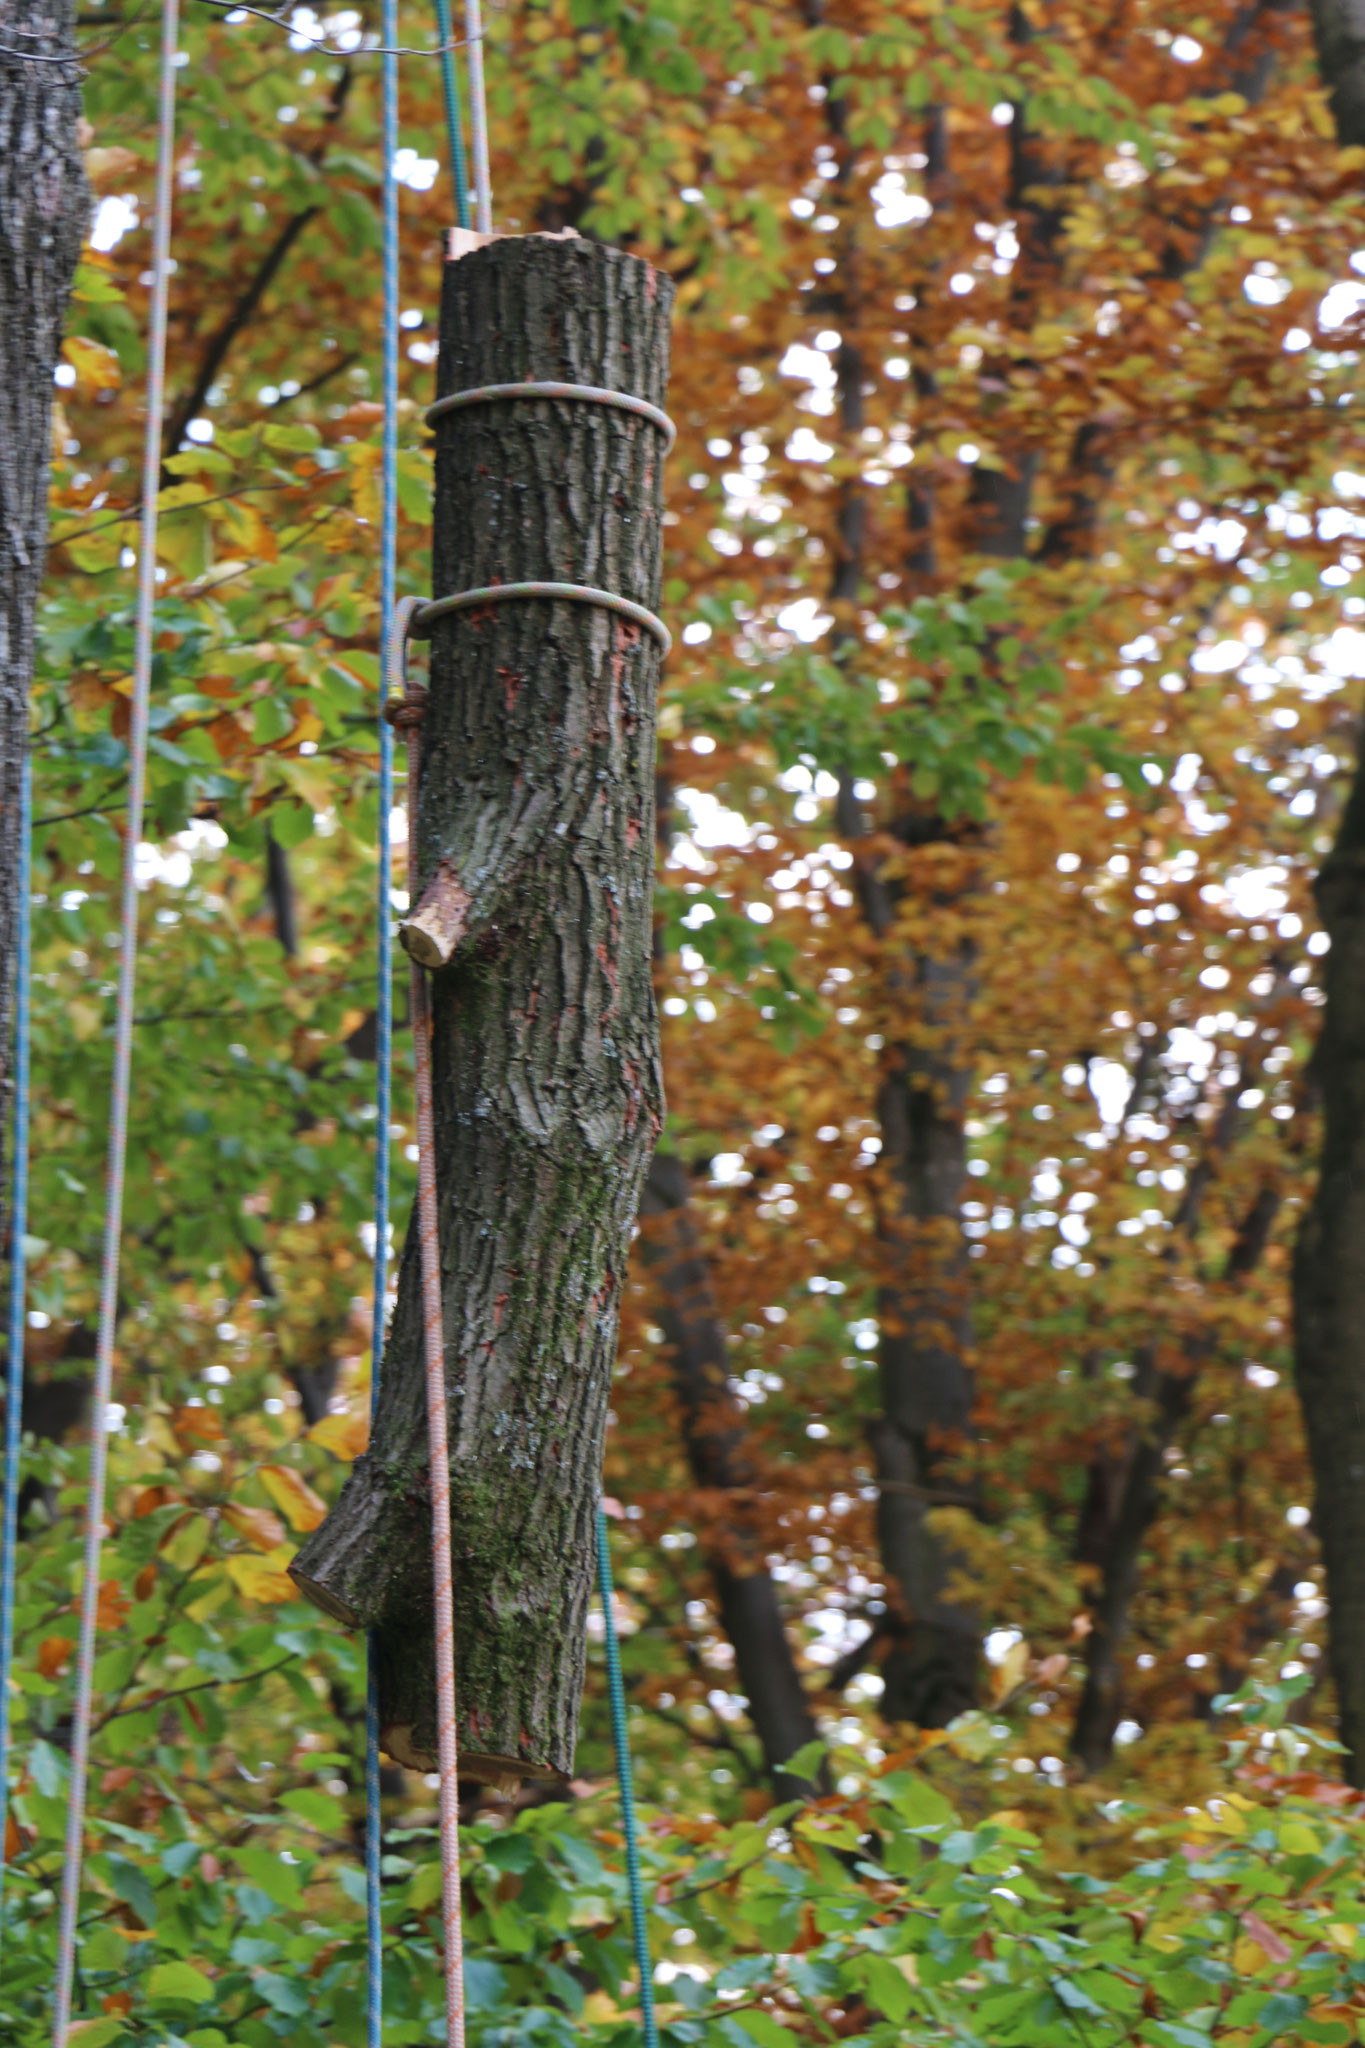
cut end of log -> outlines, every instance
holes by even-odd
[[[447,260],[456,261],[469,254],[504,239],[530,239],[522,236],[510,237],[497,231],[486,234],[456,226],[447,230]],[[557,231],[542,231],[538,239],[560,240],[565,239],[580,239],[578,231],[569,226]]]
[[[459,1756],[459,1776],[462,1780],[486,1785],[497,1797],[511,1798],[526,1781],[561,1784],[570,1782],[563,1774],[549,1768],[533,1766],[511,1757],[461,1750]],[[414,1742],[413,1724],[398,1724],[381,1729],[380,1746],[391,1760],[407,1769],[423,1773],[435,1772],[439,1767],[438,1755]]]
[[[460,883],[453,867],[447,861],[441,861],[416,907],[399,925],[400,941],[413,960],[423,968],[437,969],[448,965],[467,927],[472,898]]]

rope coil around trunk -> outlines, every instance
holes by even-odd
[[[145,431],[127,805],[123,858],[119,956],[96,1361],[91,1408],[91,1444],[53,2019],[53,2048],[66,2048],[70,2021],[80,1898],[107,1469],[107,1417],[112,1385],[130,1091],[138,931],[137,851],[142,835],[155,613],[158,506],[163,418],[171,224],[178,0],[164,0],[159,69],[157,161]]]
[[[660,428],[665,437],[664,455],[670,453],[677,439],[677,426],[663,409],[637,396],[605,388],[546,380],[528,380],[473,387],[450,394],[436,401],[424,414],[425,424],[431,427],[442,417],[473,405],[511,399],[569,400],[601,404],[645,418]]]
[[[592,586],[550,581],[527,581],[481,587],[427,601],[413,601],[416,606],[407,630],[412,636],[426,638],[435,622],[443,616],[491,603],[519,599],[577,602],[611,610],[651,633],[658,640],[665,655],[671,650],[672,636],[662,619],[645,607],[613,593]]]

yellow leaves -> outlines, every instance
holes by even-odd
[[[259,1550],[268,1554],[279,1548],[285,1540],[284,1524],[268,1509],[228,1503],[221,1509],[223,1520],[235,1531]]]
[[[1022,1639],[1012,1645],[993,1670],[991,1683],[992,1699],[995,1704],[1002,1702],[1022,1684],[1027,1674],[1031,1652],[1027,1641]]]
[[[1319,89],[1306,91],[1303,95],[1303,105],[1310,126],[1316,135],[1327,141],[1336,141],[1336,124],[1326,92]]]
[[[343,450],[350,474],[352,503],[358,516],[378,525],[381,516],[380,471],[383,450],[377,442],[355,442]]]
[[[299,1598],[298,1591],[285,1568],[294,1555],[293,1547],[283,1543],[264,1557],[241,1553],[226,1559],[226,1570],[237,1590],[245,1597],[263,1604],[282,1604]]]
[[[1304,1855],[1317,1856],[1321,1850],[1321,1845],[1315,1831],[1305,1821],[1292,1819],[1282,1823],[1278,1831],[1278,1844],[1286,1854],[1295,1856]]]
[[[313,710],[306,708],[300,712],[295,724],[283,744],[291,748],[298,747],[307,742],[316,741],[320,738],[324,730],[322,721]]]
[[[77,999],[70,1002],[66,1008],[66,1015],[73,1034],[78,1043],[84,1043],[96,1035],[102,1027],[103,1014],[99,1006],[92,1002]]]
[[[1242,1812],[1229,1801],[1219,1800],[1211,1803],[1210,1809],[1192,1817],[1191,1828],[1196,1835],[1220,1834],[1240,1837],[1246,1833],[1246,1822]]]
[[[369,1417],[358,1414],[327,1415],[307,1433],[309,1441],[318,1444],[340,1460],[351,1462],[365,1451],[368,1445],[370,1433]]]
[[[274,562],[278,557],[278,544],[274,532],[256,506],[245,500],[231,499],[223,506],[221,515],[231,537],[234,549],[255,562]]]
[[[293,1530],[301,1532],[311,1531],[321,1523],[327,1512],[326,1504],[298,1473],[284,1466],[272,1465],[261,1468],[259,1478]]]
[[[85,336],[67,336],[63,346],[63,356],[76,372],[77,387],[82,395],[89,395],[103,390],[116,388],[121,381],[121,371],[117,356],[111,349]]]

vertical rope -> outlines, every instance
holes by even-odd
[[[430,984],[420,965],[411,962],[410,1007],[413,1028],[418,1149],[418,1224],[429,1453],[438,1742],[447,2048],[464,2048],[465,2039],[452,1551],[448,1427],[432,1097]],[[403,686],[402,703],[389,703],[387,715],[403,728],[408,746],[408,879],[410,899],[416,901],[420,882],[417,825],[420,788],[420,730],[425,690],[405,685],[407,637],[414,615],[423,608],[420,600],[408,596],[399,602],[386,646],[385,670],[390,691]]]
[[[654,1999],[653,1966],[649,1950],[647,1924],[638,1849],[638,1836],[624,1691],[614,1613],[614,1593],[606,1516],[599,1504],[597,1520],[598,1577],[604,1618],[604,1633],[613,1738],[625,1843],[633,1942],[639,1976],[641,2017],[645,2048],[659,2048]]]
[[[65,2048],[70,2019],[80,1890],[107,1466],[107,1423],[118,1312],[119,1265],[130,1087],[138,927],[137,853],[142,833],[156,586],[156,561],[173,181],[175,66],[178,30],[178,0],[163,0],[159,85],[157,169],[133,689],[130,723],[128,800],[123,861],[120,943],[97,1345],[91,1417],[91,1445],[54,2009],[53,2048]]]
[[[442,49],[442,82],[451,161],[451,175],[458,225],[465,230],[471,225],[463,133],[459,104],[454,50],[450,47],[453,34],[449,0],[436,0],[439,39]]]
[[[450,2048],[465,2048],[461,1893],[449,1451],[432,1106],[430,985],[424,972],[414,961],[411,972],[419,1158],[419,1218],[430,1472],[435,1643],[447,2040]],[[416,727],[409,730],[409,814],[416,819],[420,746]],[[415,901],[417,890],[416,830],[410,832],[410,889]]]
[[[15,947],[12,1166],[10,1213],[10,1256],[3,1503],[0,1527],[0,1944],[3,1940],[3,1886],[8,1808],[8,1772],[10,1737],[10,1681],[13,1651],[26,1292],[25,1238],[27,1230],[29,1153],[31,885],[32,789],[27,737],[21,769]]]
[[[384,1352],[388,1256],[392,1041],[392,875],[391,820],[394,788],[393,733],[383,714],[384,688],[380,684],[377,882],[378,977],[376,1028],[376,1149],[374,1195],[375,1236],[372,1316],[371,1417],[376,1413]],[[381,648],[387,650],[393,622],[396,578],[396,495],[398,328],[398,195],[393,166],[398,144],[397,0],[382,0],[382,124],[382,492],[380,548]],[[383,2000],[381,1889],[382,1826],[376,1643],[372,1634],[367,1638],[365,1879],[366,1883],[367,2048],[381,2048]]]
[[[476,209],[476,229],[483,234],[492,234],[491,181],[486,106],[481,0],[466,0],[466,31],[468,53],[471,152]]]

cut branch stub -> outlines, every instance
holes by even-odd
[[[488,605],[435,622],[417,832],[423,885],[405,940],[416,957],[442,962],[432,981],[434,1104],[451,1457],[461,1774],[493,1781],[571,1773],[620,1287],[645,1170],[663,1112],[650,966],[655,707],[661,652],[651,636],[606,608],[540,599]],[[574,581],[658,609],[663,435],[649,419],[605,405],[513,397],[452,411],[438,427],[433,571],[436,596],[513,581]],[[376,1630],[382,1743],[399,1763],[432,1768],[435,1733],[426,1433],[416,1239],[408,1233],[371,1448],[291,1568],[302,1590],[348,1625]],[[663,403],[667,376],[669,283],[642,261],[591,243],[535,237],[499,240],[447,265],[442,310],[439,392],[540,379],[599,386]]]

